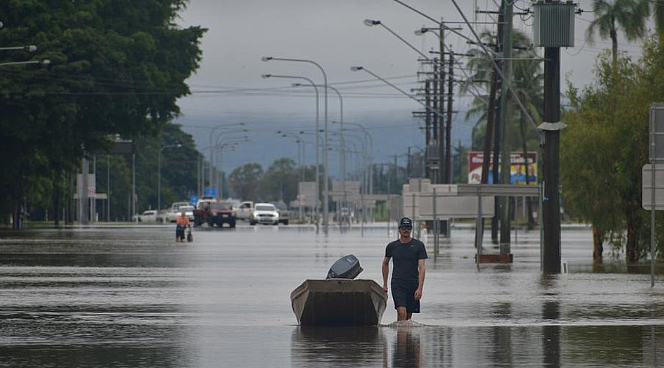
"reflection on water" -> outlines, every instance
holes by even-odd
[[[70,341],[62,336],[58,337],[59,344],[53,344],[51,338],[56,337],[52,335],[42,335],[43,343],[37,342],[28,344],[2,339],[2,345],[0,349],[0,365],[6,367],[119,367],[189,367],[193,366],[190,352],[170,340],[177,335],[177,331],[159,331],[156,335],[163,335],[167,339],[147,339],[143,342],[138,339],[118,339],[116,344],[107,343],[96,344],[87,336],[82,336],[79,342]],[[36,329],[32,326],[26,325],[25,329],[30,329],[34,333],[41,332],[41,329]],[[0,332],[4,337],[7,332],[0,327]],[[146,332],[132,331],[138,335]],[[150,335],[155,336],[155,331],[149,331]],[[89,331],[89,335],[93,336],[95,332]]]
[[[317,327],[301,326],[295,328],[292,334],[291,355],[294,366],[306,367],[337,366],[361,366],[370,365],[382,360],[386,353],[386,343],[385,336],[380,333],[380,328],[375,326],[351,327]]]
[[[427,365],[421,343],[421,334],[424,334],[436,344],[443,341],[438,334],[444,330],[411,323],[395,323],[390,325],[354,327],[296,327],[292,334],[291,354],[293,366],[304,367],[334,367],[343,366],[354,367],[377,366],[398,368],[403,367],[423,367]],[[443,346],[438,346],[438,352],[433,351],[432,362],[443,362],[441,353],[445,350]]]
[[[543,362],[545,366],[552,367],[560,367],[560,352],[561,346],[560,335],[561,327],[555,324],[555,321],[558,321],[560,317],[559,303],[556,301],[547,301],[543,303],[542,311],[543,319],[546,321],[553,321],[554,324],[545,324],[543,327]]]
[[[393,352],[393,361],[391,366],[396,368],[407,367],[412,367],[417,368],[424,367],[425,363],[422,354],[419,335],[409,326],[396,326],[397,332]]]

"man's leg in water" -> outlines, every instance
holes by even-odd
[[[406,311],[406,307],[397,307],[397,321],[403,321],[409,319],[410,319],[410,313],[407,313]]]

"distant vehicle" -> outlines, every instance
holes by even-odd
[[[253,211],[252,215],[249,220],[251,225],[254,225],[258,223],[264,224],[279,225],[279,213],[275,205],[268,203],[256,203]]]
[[[283,202],[275,204],[275,207],[277,207],[278,215],[279,213],[279,218],[278,222],[282,224],[287,225],[289,224],[289,219],[290,217],[288,208],[287,208]]]
[[[138,215],[138,214],[133,217],[134,222],[135,221],[142,222],[157,222],[158,215],[156,210],[147,210],[142,213],[142,214]]]
[[[340,216],[339,222],[343,222],[350,223],[354,221],[354,213],[350,209],[346,207],[341,207],[343,208],[340,208],[339,216]]]
[[[178,217],[180,217],[183,211],[185,212],[187,217],[192,221],[194,220],[194,206],[186,202],[175,202],[171,207],[171,209],[167,211],[164,215],[164,222],[176,222]]]
[[[251,220],[252,214],[253,216],[254,206],[254,202],[250,201],[244,201],[240,203],[240,205],[234,210],[234,214],[237,219],[244,220]]]
[[[193,213],[195,208],[193,205],[189,204],[188,205],[180,206],[178,210],[179,215],[178,216],[178,217],[182,215],[180,214],[184,211],[186,216],[188,217],[190,221],[193,221],[194,219],[194,213]]]
[[[194,211],[194,226],[200,226],[204,223],[207,223],[212,228],[215,224],[219,227],[223,227],[223,224],[228,224],[230,228],[236,228],[236,219],[233,213],[232,203],[226,202],[220,202],[213,198],[203,198],[197,202],[196,208]]]

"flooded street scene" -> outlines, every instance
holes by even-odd
[[[323,279],[334,260],[348,254],[356,254],[364,270],[357,278],[381,281],[380,266],[386,244],[395,237],[381,224],[343,232],[332,228],[328,236],[304,226],[254,227],[240,225],[235,229],[195,229],[193,243],[174,243],[172,226],[102,226],[62,230],[43,229],[17,233],[3,232],[0,242],[0,365],[11,367],[235,367],[319,367],[499,367],[522,366],[570,367],[659,367],[664,359],[664,296],[661,273],[656,276],[656,286],[651,289],[649,272],[632,273],[608,260],[602,269],[593,269],[591,259],[591,232],[585,227],[562,230],[562,256],[569,266],[569,274],[545,276],[540,272],[538,231],[518,233],[518,243],[513,245],[514,263],[506,265],[474,264],[473,229],[453,228],[451,238],[443,241],[436,256],[430,245],[422,309],[410,322],[397,323],[391,297],[379,326],[300,328],[290,306],[289,293],[306,279]]]
[[[630,367],[664,367],[664,0],[68,0],[0,0],[0,368],[418,367]]]

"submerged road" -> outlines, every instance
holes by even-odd
[[[236,229],[195,228],[193,243],[175,244],[173,226],[104,226],[59,230],[0,231],[0,366],[17,367],[483,367],[542,366],[559,367],[655,367],[664,365],[664,295],[662,269],[658,269],[655,288],[650,288],[649,266],[628,270],[620,260],[612,260],[607,253],[603,268],[592,266],[592,233],[586,228],[562,231],[562,255],[571,270],[568,275],[541,276],[539,260],[539,232],[518,233],[518,243],[512,244],[513,265],[474,264],[473,229],[453,229],[452,238],[442,242],[440,253],[434,256],[432,238],[425,239],[429,253],[422,308],[412,323],[398,325],[391,298],[380,326],[365,328],[300,328],[290,306],[289,293],[306,279],[324,278],[333,262],[347,254],[356,254],[364,270],[357,278],[381,280],[380,266],[389,237],[386,227],[372,227],[361,234],[359,227],[343,233],[333,228],[327,237],[309,227],[285,226],[241,226]],[[484,251],[494,251],[488,241]]]

